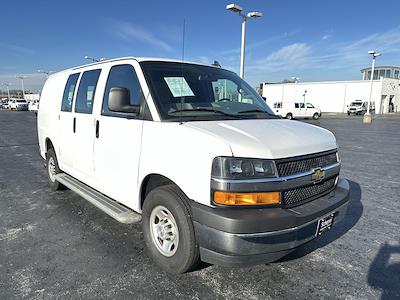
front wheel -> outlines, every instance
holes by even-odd
[[[316,112],[313,116],[314,121],[315,120],[318,120],[319,118],[319,114],[317,113]]]
[[[46,159],[47,175],[49,184],[51,189],[54,191],[65,189],[65,188],[62,184],[57,181],[55,177],[57,174],[62,172],[59,168],[58,163],[54,149],[49,149],[47,152]]]
[[[199,248],[194,231],[194,227],[186,197],[175,185],[165,185],[157,188],[151,191],[147,196],[144,203],[142,215],[142,228],[145,241],[149,254],[155,263],[167,272],[177,274],[186,272],[194,268],[199,261]]]

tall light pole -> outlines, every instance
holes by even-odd
[[[22,92],[23,99],[25,99],[25,95],[24,84],[24,78],[26,78],[26,76],[20,75],[18,76],[16,76],[16,78],[21,80]]]
[[[12,84],[8,83],[3,83],[4,86],[6,86],[8,95],[8,100],[10,100],[10,93],[9,86]]]
[[[374,75],[375,61],[376,57],[380,56],[381,54],[373,50],[367,52],[369,53],[372,57],[372,66],[371,70],[370,87],[370,91],[369,98],[367,104],[367,112],[364,114],[363,119],[363,123],[364,123],[368,124],[372,122],[372,118],[370,112],[370,104],[372,99],[372,95],[373,83]]]
[[[262,17],[263,14],[260,12],[250,12],[246,14],[242,13],[242,9],[243,8],[238,5],[234,4],[230,4],[226,6],[226,9],[238,14],[242,19],[242,25],[241,44],[241,48],[240,69],[240,77],[244,79],[244,74],[245,54],[245,48],[246,28],[246,23],[247,19],[253,18]]]

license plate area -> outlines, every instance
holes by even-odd
[[[316,234],[316,236],[318,236],[327,231],[330,230],[334,222],[334,220],[335,214],[333,213],[320,219],[318,223]]]

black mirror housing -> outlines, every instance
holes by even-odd
[[[108,106],[110,111],[114,112],[129,113],[133,113],[138,114],[140,111],[140,106],[138,105],[131,105],[130,102],[130,92],[127,88],[121,87],[114,87],[110,89],[108,100]]]

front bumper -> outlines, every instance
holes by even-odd
[[[343,219],[346,213],[349,200],[349,184],[347,180],[340,179],[335,190],[328,194],[305,204],[290,209],[278,208],[212,208],[192,201],[192,211],[196,236],[199,242],[201,259],[209,263],[228,266],[239,266],[273,262],[291,252],[301,245],[310,241],[316,237],[318,223],[321,218],[331,214],[335,214],[334,224]]]

